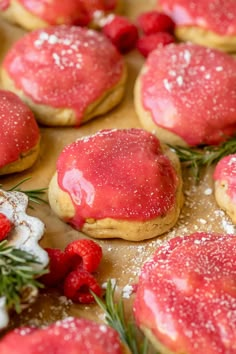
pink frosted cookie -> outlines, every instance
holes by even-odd
[[[202,353],[211,354],[236,354],[236,290],[235,286],[236,268],[236,236],[201,233],[196,233],[189,236],[175,238],[169,241],[159,248],[151,259],[143,267],[139,280],[136,298],[134,304],[134,314],[138,324],[154,344],[158,351],[164,354],[182,353],[187,354],[198,354]]]
[[[1,137],[0,142],[0,175],[23,171],[33,165],[37,158],[39,153],[40,132],[33,114],[29,108],[14,94],[8,91],[0,90],[0,133]]]
[[[235,0],[213,0],[209,1],[201,0],[158,0],[158,6],[174,20],[176,24],[176,35],[181,40],[188,41],[232,52],[236,51],[236,4]]]
[[[145,63],[137,79],[135,87],[135,107],[142,125],[148,130],[156,133],[159,138],[165,142],[173,144],[194,146],[205,144],[217,144],[236,133],[236,61],[233,57],[219,51],[201,46],[190,44],[172,44],[158,49],[152,52]]]
[[[2,78],[4,87],[18,94],[34,111],[39,122],[48,125],[78,125],[98,115],[105,113],[119,103],[123,95],[126,77],[126,69],[124,59],[105,36],[95,31],[79,27],[63,26],[58,26],[32,32],[18,41],[7,54],[3,63]]]
[[[95,23],[97,16],[103,16],[110,12],[114,12],[120,9],[122,0],[44,0],[2,0],[0,3],[0,11],[2,11],[2,16],[28,30],[34,30],[32,29],[42,28],[53,25],[59,25],[63,24],[85,26]]]
[[[221,159],[217,164],[213,175],[215,186],[215,197],[218,204],[221,208],[225,210],[227,214],[231,217],[232,221],[236,224],[236,154],[231,154]]]
[[[121,344],[118,334],[114,329],[103,324],[99,324],[92,321],[91,320],[74,318],[70,317],[61,321],[58,321],[48,326],[43,328],[25,327],[13,330],[0,340],[0,354],[39,354],[43,353],[50,354],[62,353],[71,354],[130,354],[129,350]]]
[[[64,148],[58,159],[56,172],[49,185],[49,199],[51,207],[59,217],[90,236],[98,238],[120,238],[137,241],[157,236],[169,230],[177,221],[183,202],[181,173],[178,158],[174,153],[161,147],[159,140],[153,135],[141,129],[129,129],[125,130],[103,130],[91,136],[80,139]]]

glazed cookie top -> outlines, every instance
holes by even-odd
[[[0,353],[25,354],[40,354],[44,352],[47,353],[63,353],[72,354],[76,353],[85,354],[90,354],[94,353],[99,354],[121,354],[123,353],[120,340],[116,331],[109,327],[103,324],[98,324],[89,320],[74,318],[71,317],[54,323],[46,327],[40,329],[27,327],[13,330],[2,339],[0,343]]]
[[[176,200],[176,191],[178,183],[178,176],[169,159],[163,154],[158,139],[153,135],[140,129],[130,129],[126,130],[107,130],[101,131],[94,135],[80,139],[65,148],[59,157],[57,164],[58,181],[59,187],[70,195],[75,208],[75,217],[69,221],[78,228],[82,227],[86,219],[91,218],[97,219],[110,218],[122,220],[132,220],[145,221],[166,215],[174,207]]]
[[[217,144],[235,133],[236,125],[236,60],[228,55],[216,50],[192,44],[173,44],[158,49],[152,52],[144,65],[144,69],[140,78],[141,82],[140,94],[142,104],[145,110],[149,111],[153,120],[157,125],[170,131],[181,137],[188,145],[213,144]]]
[[[3,63],[3,67],[14,82],[17,89],[21,90],[36,103],[47,105],[56,108],[70,108],[75,111],[79,124],[85,111],[88,106],[100,98],[120,81],[124,71],[124,60],[117,50],[105,36],[95,31],[79,27],[67,26],[59,26],[34,31],[28,34],[18,41],[8,53]]]
[[[40,137],[39,129],[33,114],[29,108],[13,93],[6,91],[0,90],[0,133],[1,137],[0,142],[0,168],[19,159],[22,154],[26,153],[38,144]]]
[[[224,182],[228,183],[227,184],[227,193],[234,202],[236,203],[236,154],[231,154],[221,159],[217,164],[214,172],[213,177],[215,181]]]
[[[172,17],[176,24],[180,26],[196,26],[210,30],[220,35],[226,36],[231,36],[236,35],[236,4],[235,0],[229,0],[225,1],[219,0],[213,0],[209,1],[201,0],[158,0],[158,5],[161,6],[163,11]]]
[[[219,354],[223,353],[234,354],[236,350],[236,338],[235,334],[236,316],[236,291],[235,287],[236,265],[236,236],[201,233],[196,233],[189,236],[174,238],[159,248],[154,255],[152,259],[145,264],[142,270],[138,286],[137,295],[134,306],[135,317],[139,325],[150,329],[157,339],[166,347],[173,352],[193,354],[205,353],[210,354]]]
[[[18,0],[19,3],[27,10],[31,13],[39,17],[46,22],[51,25],[63,24],[86,25],[93,19],[93,16],[96,11],[101,11],[105,12],[110,11],[114,11],[118,3],[118,0],[53,0],[50,1],[46,0]],[[10,0],[3,0],[0,5],[0,9],[5,10],[10,6]]]

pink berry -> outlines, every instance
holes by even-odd
[[[168,32],[173,33],[175,26],[175,24],[171,18],[167,15],[163,13],[156,11],[149,11],[151,12],[146,12],[140,15],[137,20],[139,26],[143,32],[143,33],[147,35],[152,34],[159,32]]]
[[[102,28],[102,32],[105,34],[121,53],[126,53],[133,49],[135,47],[138,37],[138,32],[137,27],[126,18],[122,16],[114,15],[112,15],[112,16],[105,24]]]

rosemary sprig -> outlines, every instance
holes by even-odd
[[[197,148],[191,148],[185,147],[168,145],[177,153],[178,157],[179,155],[180,160],[186,167],[190,167],[196,180],[199,181],[201,169],[205,167],[208,167],[213,164],[218,162],[222,158],[230,154],[236,153],[236,137],[231,139],[224,142],[217,146],[205,146],[201,149]]]
[[[141,334],[138,329],[134,322],[127,322],[125,318],[124,311],[124,306],[121,298],[116,304],[114,301],[114,295],[115,287],[112,286],[111,281],[108,281],[107,286],[105,297],[105,301],[102,300],[93,293],[96,302],[99,306],[105,313],[105,319],[106,323],[117,331],[119,335],[122,342],[127,345],[133,354],[147,354],[149,346],[148,340],[145,336],[142,341],[138,340],[138,336],[140,338]]]
[[[47,188],[36,189],[28,190],[24,190],[20,188],[21,185],[30,179],[32,178],[30,177],[24,179],[15,185],[11,188],[6,191],[18,191],[24,193],[28,196],[29,200],[30,201],[39,204],[43,203],[48,204],[48,202],[44,199],[41,197],[44,196],[47,190]]]
[[[44,286],[34,278],[46,273],[46,270],[37,270],[33,268],[33,265],[40,264],[37,260],[34,255],[23,250],[10,246],[7,240],[3,240],[5,241],[0,242],[0,296],[4,296],[6,299],[6,304],[8,309],[14,309],[17,313],[21,312],[21,306],[22,294],[26,288],[40,288]]]

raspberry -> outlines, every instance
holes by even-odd
[[[105,34],[121,53],[126,53],[128,52],[135,47],[138,37],[138,32],[137,27],[133,24],[126,18],[122,16],[114,15],[112,15],[107,18],[109,19],[102,28],[102,32]]]
[[[7,235],[11,230],[12,229],[12,225],[10,221],[5,214],[1,213],[0,214],[0,241],[4,240],[7,236]]]
[[[165,32],[160,32],[158,33],[144,36],[139,39],[137,43],[137,48],[141,54],[145,57],[147,57],[150,52],[157,48],[158,48],[159,44],[164,46],[171,43],[174,43],[175,41],[174,37],[170,34]]]
[[[139,26],[146,35],[153,34],[159,32],[168,32],[173,33],[175,27],[175,23],[173,21],[169,16],[163,13],[156,11],[150,11],[142,14],[138,17],[137,21]]]
[[[40,278],[40,281],[44,284],[48,286],[53,287],[57,285],[64,279],[66,275],[69,271],[70,264],[67,256],[64,252],[59,249],[46,248],[45,250],[46,250],[49,256],[50,261],[49,262],[49,273],[44,275]]]
[[[94,298],[90,291],[90,290],[94,292],[97,296],[101,297],[101,287],[97,282],[93,275],[86,271],[81,269],[77,269],[77,270],[70,272],[65,279],[64,284],[64,295],[68,298],[75,302],[80,303],[86,304],[94,302]]]
[[[85,270],[89,272],[95,272],[98,267],[102,258],[102,248],[95,242],[91,240],[87,239],[80,239],[70,243],[65,249],[65,253],[69,259],[70,265],[71,265],[71,269],[74,269],[78,267],[82,267]]]

